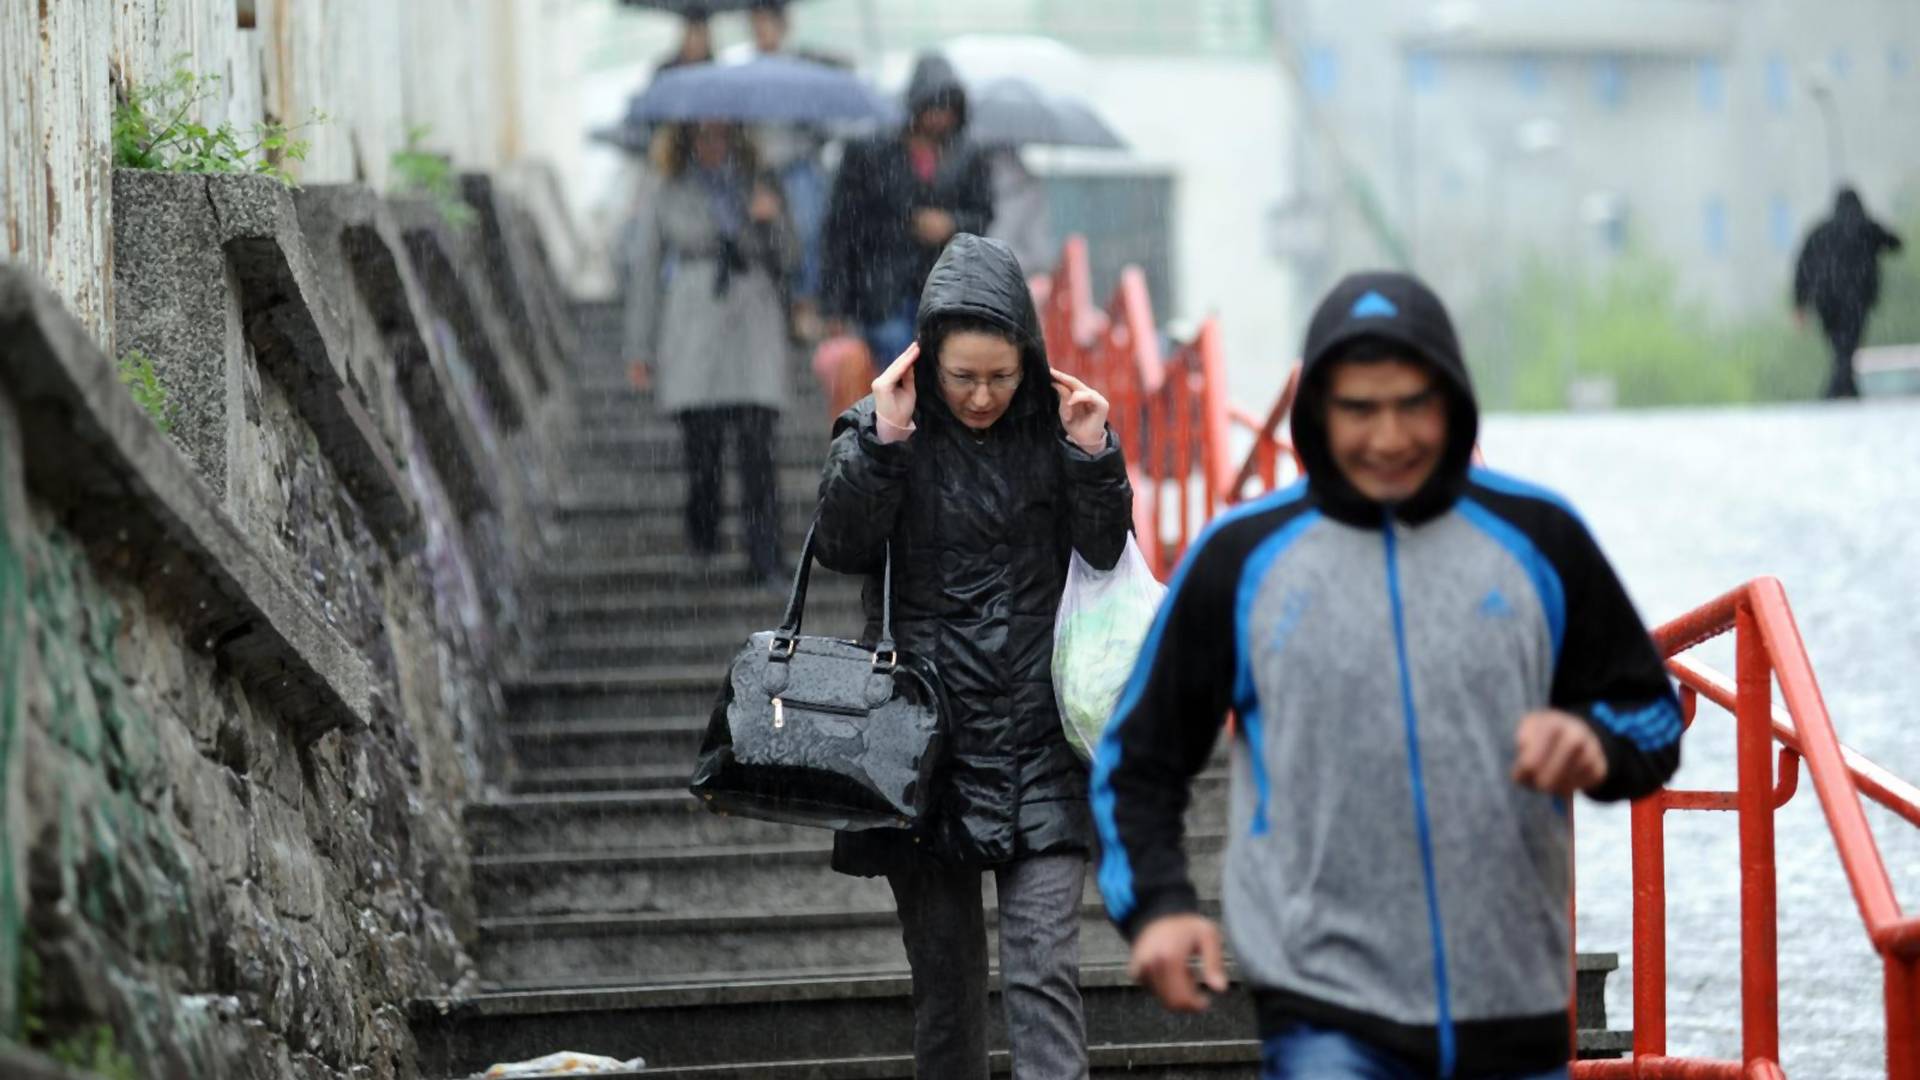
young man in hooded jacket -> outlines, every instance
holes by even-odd
[[[1676,769],[1682,722],[1662,661],[1595,540],[1564,500],[1499,473],[1471,467],[1478,412],[1449,317],[1430,289],[1406,274],[1374,273],[1346,277],[1317,308],[1307,336],[1302,387],[1291,425],[1308,479],[1223,515],[1184,557],[1097,755],[1091,793],[1103,854],[1098,880],[1111,917],[1133,943],[1133,974],[1176,1011],[1206,1007],[1188,964],[1199,957],[1207,987],[1225,990],[1219,931],[1201,915],[1180,845],[1190,778],[1204,766],[1228,710],[1238,717],[1223,907],[1239,965],[1254,988],[1266,1077],[1562,1077],[1570,1054],[1570,823],[1565,799],[1579,790],[1604,801],[1653,792]]]

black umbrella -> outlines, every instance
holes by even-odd
[[[664,122],[711,120],[763,123],[814,123],[877,120],[888,116],[888,104],[851,71],[786,56],[765,56],[738,65],[695,64],[660,72],[646,90],[631,101],[626,119],[627,126]]]
[[[1004,77],[968,87],[968,136],[979,143],[1034,144],[1126,149],[1126,143],[1086,104],[1079,100],[1047,92],[1026,79]]]

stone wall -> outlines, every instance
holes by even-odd
[[[497,677],[516,662],[525,610],[514,588],[521,564],[538,555],[550,432],[565,430],[572,331],[529,218],[479,176],[464,185],[480,223],[450,230],[430,205],[391,202],[355,185],[288,191],[268,179],[119,173],[112,177],[113,357],[40,279],[0,265],[0,965],[0,1038],[125,1077],[414,1077],[406,1002],[458,991],[473,969],[463,946],[475,918],[460,813],[499,767]],[[165,392],[165,433],[118,382],[120,361],[137,349]]]

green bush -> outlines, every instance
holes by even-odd
[[[428,124],[409,127],[405,148],[391,155],[392,189],[397,193],[419,193],[431,199],[445,222],[456,229],[472,225],[477,218],[474,209],[461,197],[453,167],[447,156],[426,150],[423,143],[432,130]]]
[[[171,433],[173,412],[168,403],[165,389],[160,383],[150,358],[140,350],[133,349],[122,355],[117,364],[120,382],[127,387],[134,400],[150,417],[162,433]]]

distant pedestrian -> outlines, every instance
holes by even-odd
[[[636,219],[630,238],[631,290],[627,298],[625,336],[626,356],[639,371],[650,368],[657,407],[679,419],[688,479],[686,514],[690,547],[702,559],[717,553],[724,449],[730,437],[737,452],[751,582],[773,586],[784,579],[772,447],[779,411],[786,406],[789,357],[782,284],[797,260],[797,244],[774,178],[760,171],[752,145],[737,125],[706,122],[664,129],[654,140],[661,185]]]
[[[817,527],[818,559],[831,570],[864,574],[868,642],[878,635],[885,595],[880,577],[889,546],[893,555],[892,614],[898,648],[935,664],[949,697],[948,758],[935,782],[937,805],[923,828],[839,834],[832,865],[844,873],[887,876],[896,901],[912,975],[916,1075],[923,1080],[983,1080],[988,1074],[988,961],[981,875],[991,873],[996,885],[1003,1004],[1015,1080],[1084,1080],[1088,1068],[1078,975],[1080,910],[1092,834],[1086,770],[1066,737],[1050,680],[1054,624],[1073,551],[1098,569],[1113,568],[1124,549],[1133,513],[1126,463],[1106,422],[1108,402],[1078,380],[1049,368],[1030,291],[1010,250],[997,241],[961,233],[931,270],[917,314],[917,341],[872,382],[873,393],[839,418],[823,474]]]
[[[1292,429],[1307,479],[1222,516],[1185,556],[1096,757],[1091,796],[1103,843],[1099,883],[1111,917],[1133,943],[1131,969],[1172,1010],[1206,1008],[1188,965],[1198,958],[1209,990],[1226,990],[1220,931],[1200,911],[1180,841],[1190,779],[1206,765],[1228,710],[1237,716],[1224,912],[1242,974],[1252,984],[1266,1078],[1564,1077],[1569,1059],[1571,825],[1564,800],[1578,791],[1609,801],[1653,792],[1677,767],[1682,726],[1676,698],[1659,655],[1593,536],[1558,496],[1471,464],[1479,415],[1451,322],[1437,296],[1404,273],[1352,275],[1335,286],[1312,317]]]
[[[966,136],[968,98],[950,63],[931,53],[919,59],[906,94],[908,121],[901,131],[847,144],[829,200],[822,241],[821,305],[827,318],[852,325],[867,340],[876,367],[899,355],[915,337],[915,312],[926,275],[948,242],[959,233],[986,234],[993,217],[992,189],[987,163]]]
[[[1796,318],[1804,322],[1808,306],[1818,315],[1832,352],[1832,370],[1824,396],[1831,399],[1858,397],[1853,358],[1864,335],[1868,317],[1879,296],[1881,255],[1900,251],[1903,243],[1898,236],[1868,216],[1858,193],[1850,187],[1841,187],[1836,197],[1833,215],[1811,230],[1801,249],[1794,278],[1794,305]]]
[[[688,5],[681,13],[681,38],[673,51],[660,59],[655,66],[655,73],[689,65],[712,62],[715,58],[712,43],[710,13],[705,6]]]
[[[993,223],[988,235],[1007,243],[1019,260],[1028,277],[1051,272],[1060,254],[1052,229],[1049,198],[1045,182],[1026,167],[1019,146],[1000,144],[986,148],[993,193]]]

